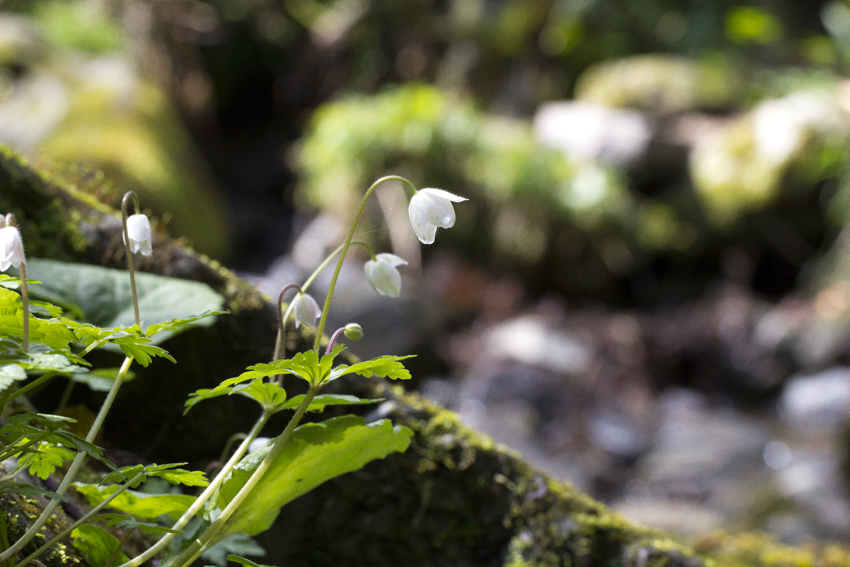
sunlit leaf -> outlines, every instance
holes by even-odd
[[[379,377],[386,377],[392,379],[410,379],[411,375],[399,361],[412,357],[413,355],[406,356],[381,356],[371,360],[358,363],[350,366],[344,365],[340,365],[331,372],[326,382],[329,382],[347,374],[357,374],[365,377],[369,377],[373,374]]]
[[[195,500],[194,496],[178,494],[147,494],[129,490],[125,490],[109,503],[109,507],[142,518],[155,518],[165,514],[175,519],[179,518]],[[84,495],[92,506],[97,505],[121,488],[117,485],[110,485],[106,487],[101,487],[91,484],[75,483],[77,490]]]
[[[229,561],[237,563],[246,567],[275,567],[263,564],[259,564],[246,558],[241,557],[233,554],[230,554],[225,558]]]
[[[362,418],[348,415],[321,422],[302,425],[293,434],[257,485],[227,521],[225,533],[243,532],[256,535],[268,528],[277,516],[282,506],[332,478],[361,468],[370,461],[386,457],[389,453],[405,451],[413,433],[407,428],[393,425],[386,419],[366,425]],[[236,466],[220,490],[219,505],[223,506],[233,498],[267,454],[272,446],[268,445],[248,455]]]
[[[69,377],[76,382],[81,383],[86,385],[94,391],[106,392],[110,390],[121,369],[119,368],[103,368],[84,373],[74,372]],[[137,375],[129,369],[125,374],[123,379],[124,383],[133,380]]]
[[[134,488],[149,477],[156,477],[161,478],[172,484],[177,485],[181,484],[189,486],[207,486],[209,482],[202,471],[188,471],[177,467],[187,464],[185,462],[160,465],[153,464],[145,466],[139,465],[123,467],[117,472],[111,473],[102,479],[99,484],[103,484],[109,482],[120,482],[122,478],[127,479],[133,478],[141,472],[144,476],[130,487]]]

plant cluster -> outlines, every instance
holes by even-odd
[[[126,193],[122,205],[123,228],[135,323],[129,326],[103,327],[62,315],[63,309],[49,302],[30,300],[27,286],[40,283],[26,278],[27,259],[14,215],[0,218],[0,271],[16,268],[21,276],[0,275],[0,460],[0,492],[45,497],[49,500],[42,513],[15,542],[8,539],[10,517],[0,517],[0,566],[28,565],[70,533],[76,547],[97,567],[136,566],[158,555],[173,567],[191,564],[225,539],[260,533],[271,526],[283,505],[330,479],[407,448],[413,432],[384,420],[366,424],[362,418],[348,415],[298,426],[305,412],[319,412],[328,406],[370,404],[381,400],[365,400],[349,395],[319,393],[328,383],[347,375],[410,379],[402,361],[408,356],[383,356],[350,365],[335,362],[346,346],[338,344],[341,336],[357,341],[364,330],[354,322],[334,332],[323,349],[324,329],[338,276],[368,197],[384,181],[399,181],[414,192],[408,209],[414,231],[422,243],[433,243],[437,228],[450,228],[455,222],[453,203],[467,200],[439,189],[417,189],[405,178],[390,176],[377,180],[363,196],[346,239],[302,285],[286,285],[278,297],[279,335],[271,362],[251,365],[240,375],[191,394],[185,405],[186,412],[203,400],[226,395],[242,395],[255,401],[262,411],[253,427],[211,480],[202,472],[183,469],[184,463],[138,465],[119,468],[109,461],[95,442],[120,387],[130,376],[133,363],[148,366],[156,356],[176,362],[154,339],[160,333],[174,333],[225,313],[212,310],[197,316],[144,325],[139,310],[133,254],[150,255],[154,249],[151,227],[134,193]],[[110,380],[108,395],[84,439],[70,430],[75,420],[58,415],[12,410],[12,402],[57,376],[68,377],[69,384],[95,373]],[[40,532],[72,485],[93,506],[89,512],[25,557],[22,552]],[[363,243],[371,258],[364,267],[367,280],[379,294],[397,298],[401,290],[400,257],[386,253],[375,254],[369,246]],[[297,327],[316,328],[313,349],[286,357],[284,341],[285,328],[291,317]],[[153,477],[179,486],[204,488],[200,494],[142,494],[135,489]],[[314,278],[337,257],[336,268],[322,309],[307,292]],[[92,370],[85,357],[96,349],[120,350],[126,356],[120,368]],[[123,545],[137,529],[160,538],[153,546],[132,559],[124,555]],[[37,488],[19,478],[24,471],[43,479],[68,464],[64,477],[55,491]],[[281,411],[295,411],[282,433],[272,440],[258,437],[271,416]],[[89,458],[112,471],[95,484],[76,481],[79,470]],[[290,397],[282,385],[287,374],[307,382],[306,393]],[[292,288],[298,292],[284,311],[283,296]],[[234,554],[226,558],[248,566],[257,564]],[[120,541],[103,527],[118,528],[124,536]],[[127,215],[132,202],[136,214]]]

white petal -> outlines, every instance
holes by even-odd
[[[442,228],[449,228],[453,226],[455,221],[455,215],[452,203],[444,198],[427,193],[423,195],[423,201],[428,218],[428,222]]]
[[[19,231],[16,227],[10,226],[6,226],[0,229],[0,271],[6,271],[11,266],[19,267],[21,263],[26,263],[21,236]]]
[[[406,265],[409,263],[402,258],[396,255],[389,253],[380,253],[375,256],[378,261],[382,261],[388,263],[392,266],[397,267],[395,266]]]
[[[293,310],[295,317],[295,324],[298,329],[300,322],[309,327],[315,326],[317,319],[321,316],[321,311],[315,300],[309,294],[299,294],[293,302]]]
[[[135,214],[127,218],[127,235],[129,239],[131,252],[136,253],[138,252],[144,255],[151,255],[152,251],[151,236],[151,230],[148,218],[142,214]]]
[[[412,227],[418,239],[425,244],[433,243],[436,229],[433,225],[429,225],[427,212],[425,208],[424,195],[420,196],[421,191],[412,197],[409,204],[409,216]]]
[[[367,279],[375,291],[381,295],[392,297],[398,297],[401,287],[401,277],[397,269],[393,266],[385,262],[378,260],[366,262],[365,269]]]
[[[432,188],[426,188],[419,191],[421,193],[423,192],[434,196],[446,199],[453,202],[462,202],[468,200],[468,199],[451,193],[440,189]]]

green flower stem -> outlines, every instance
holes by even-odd
[[[0,562],[6,561],[13,556],[32,540],[47,521],[59,503],[59,499],[52,499],[47,505],[38,518],[22,537],[6,550],[0,554]],[[93,442],[117,394],[119,388],[134,358],[127,357],[124,362],[115,381],[94,422],[86,438],[87,443]],[[69,487],[86,457],[86,452],[79,452],[74,459],[56,492],[59,496],[63,496]]]
[[[251,443],[259,434],[272,414],[268,412],[264,412],[233,455],[201,494],[170,529],[180,530],[198,513],[207,501],[219,488],[232,469],[241,459],[247,451]],[[153,546],[135,558],[125,563],[119,567],[136,567],[152,558],[169,544],[176,534],[167,533]]]
[[[57,375],[55,371],[49,371],[21,388],[13,392],[10,392],[5,402],[11,401],[17,397],[24,394]]]
[[[274,353],[272,360],[277,360],[285,358],[285,342],[283,338],[284,330],[289,317],[292,311],[292,303],[290,302],[282,318],[279,319],[280,325]],[[306,281],[300,288],[301,293],[306,293],[307,290],[317,277],[342,250],[344,245],[340,245],[318,266]],[[375,258],[373,251],[366,243],[359,241],[352,241],[351,245],[358,244],[366,248],[372,258]],[[279,297],[278,308],[279,313],[282,305]]]
[[[23,342],[22,346],[25,353],[28,351],[29,341],[29,309],[28,292],[26,271],[25,262],[22,261],[19,268],[20,272],[21,288],[21,295],[23,310]]]
[[[127,204],[130,197],[134,199],[135,210],[139,214],[140,208],[138,198],[134,192],[130,191],[125,194],[122,200],[122,221],[124,240],[131,286],[132,298],[134,310],[135,323],[140,326],[140,317],[138,304],[137,291],[133,263],[133,255],[130,246],[130,242],[127,224],[128,217],[127,212]]]
[[[173,567],[181,567],[185,565],[189,565],[209,547],[217,541],[217,537],[225,527],[227,521],[233,513],[254,488],[282,450],[306,411],[310,403],[320,388],[314,385],[310,387],[300,405],[282,433],[278,438],[271,450],[238,493],[220,514],[191,546],[182,553],[169,565]]]
[[[107,560],[104,565],[104,567],[111,567],[112,563],[117,555],[122,549],[124,545],[129,539],[135,530],[135,529],[128,530]]]
[[[334,272],[326,298],[316,336],[314,343],[313,349],[318,355],[330,305],[341,268],[355,233],[357,225],[365,207],[366,202],[374,190],[382,183],[388,181],[398,181],[403,183],[416,193],[416,189],[409,180],[399,176],[392,175],[381,178],[373,183],[364,195],[357,210],[347,237],[342,247],[341,253]]]
[[[33,560],[79,526],[85,523],[107,505],[120,494],[145,476],[144,472],[140,472],[127,482],[122,485],[118,490],[93,508],[70,526],[66,528],[43,545],[29,556],[20,562],[20,564],[26,566]]]

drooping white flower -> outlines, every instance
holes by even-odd
[[[0,271],[4,271],[8,270],[10,266],[19,267],[22,263],[26,263],[21,235],[19,231],[16,227],[10,225],[0,228]]]
[[[135,214],[127,217],[127,235],[130,241],[130,250],[134,253],[140,253],[143,255],[152,255],[152,249],[151,229],[149,219],[143,214]]]
[[[417,237],[423,244],[430,244],[434,242],[437,228],[449,228],[453,226],[456,218],[452,203],[466,201],[467,199],[439,189],[427,188],[418,191],[411,199],[409,205],[409,215],[412,226]]]
[[[293,312],[295,316],[295,325],[297,329],[301,323],[308,327],[316,326],[316,322],[321,315],[321,310],[316,302],[310,295],[299,293],[293,301]]]
[[[401,276],[396,266],[406,265],[408,262],[398,256],[387,253],[381,253],[376,255],[375,260],[368,261],[364,266],[365,275],[369,283],[378,294],[391,297],[398,297],[401,289]]]

